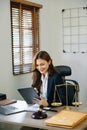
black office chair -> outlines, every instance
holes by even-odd
[[[75,105],[79,105],[79,94],[78,96],[79,92],[79,85],[77,81],[76,80],[68,79],[67,80],[66,76],[70,76],[72,73],[72,71],[70,67],[65,65],[58,65],[60,66],[55,66],[56,70],[61,74],[64,81],[64,84],[62,85],[60,85],[60,87],[63,86],[64,87],[65,95],[66,98],[66,86],[67,84],[68,97],[68,101],[67,101],[64,99],[62,99],[62,95],[59,95],[62,103],[64,105],[69,105],[67,106]]]

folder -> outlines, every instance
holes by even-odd
[[[68,128],[72,128],[79,124],[80,123],[87,118],[87,113],[85,113],[69,110],[63,110],[59,112],[53,116],[45,120],[46,125],[59,127]]]

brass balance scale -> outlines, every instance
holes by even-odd
[[[71,109],[68,104],[68,88],[69,86],[73,86],[77,88],[79,87],[75,84],[71,84],[67,82],[65,84],[55,85],[54,96],[54,100],[52,104],[50,105],[57,107],[61,106],[62,104],[58,91],[57,92],[57,87],[65,86],[66,88],[66,104],[65,108],[66,110],[70,110]],[[77,107],[83,103],[78,101],[79,97],[78,96],[79,91],[80,90],[76,89],[73,99],[72,104],[73,106],[77,106]],[[59,102],[55,102],[56,100],[56,94],[57,94],[59,98]]]

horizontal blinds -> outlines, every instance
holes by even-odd
[[[38,29],[39,25],[39,9],[34,7],[30,7],[30,6],[18,3],[11,2],[11,12],[12,16],[11,14],[12,22],[12,46],[13,62],[13,73],[16,74],[21,74],[29,72],[32,68],[32,60],[34,55],[39,49],[39,27]]]

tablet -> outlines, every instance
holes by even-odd
[[[25,101],[29,104],[35,104],[35,101],[32,99],[36,98],[40,99],[39,95],[37,94],[33,87],[28,87],[30,88],[19,88],[18,91]]]

